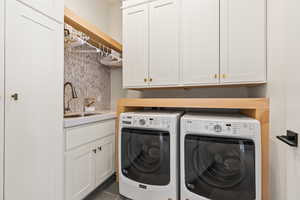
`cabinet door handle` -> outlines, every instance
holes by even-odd
[[[96,155],[97,152],[97,149],[93,149],[93,151]]]
[[[101,146],[97,148],[99,149],[97,150],[102,151],[102,147]]]
[[[147,82],[147,78],[144,78],[144,82]]]
[[[148,80],[151,82],[154,80],[151,78]]]
[[[17,101],[18,99],[18,93],[16,93],[10,96],[14,99],[13,100]]]

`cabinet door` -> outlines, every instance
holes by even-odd
[[[167,86],[179,84],[179,19],[178,4],[177,0],[158,0],[150,3],[150,43],[150,47],[149,74],[150,82],[151,86]]]
[[[66,200],[81,200],[91,192],[95,187],[95,164],[94,159],[95,153],[92,147],[93,146],[89,144],[78,148],[66,154],[65,172],[66,196]]]
[[[5,111],[5,199],[10,200],[24,199],[33,200],[63,200],[63,155],[64,151],[63,146],[63,25],[58,23],[18,2],[8,0],[6,3],[6,25],[5,29],[6,33],[5,60],[6,64],[5,77],[5,88],[6,92]]]
[[[61,22],[63,22],[64,12],[64,1],[60,0],[9,0],[12,1],[19,2],[27,6],[35,9],[50,17],[55,19]]]
[[[114,136],[109,136],[99,141],[96,146],[97,148],[97,152],[95,161],[96,163],[96,186],[100,185],[101,184],[114,173]]]
[[[220,15],[221,22],[221,32],[220,30],[221,38],[221,82],[226,83],[241,83],[264,82],[266,81],[266,0],[221,0],[221,17]]]
[[[123,68],[123,87],[146,87],[148,84],[148,52],[149,44],[148,46],[149,37],[148,9],[148,5],[144,4],[136,7],[125,9],[123,12],[123,55],[124,59]]]
[[[219,19],[219,0],[182,0],[181,21],[181,40],[182,44],[181,53],[182,58],[181,63],[181,80],[182,84],[186,85],[209,84],[217,84],[219,81]]]

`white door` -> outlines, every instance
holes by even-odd
[[[89,194],[95,187],[95,159],[96,151],[91,144],[86,144],[88,145],[83,146],[71,151],[66,154],[65,172],[66,196],[66,200],[81,200]]]
[[[4,155],[4,27],[4,1],[0,1],[0,187],[0,200],[3,200],[3,183],[4,173],[3,175],[4,169],[4,161],[3,163]]]
[[[149,36],[149,26],[148,18],[149,20],[148,11],[148,5],[144,4],[136,7],[125,9],[123,12],[123,56],[124,60],[123,67],[123,87],[144,87],[148,86],[148,68]]]
[[[182,0],[181,23],[181,57],[182,55],[181,64],[181,83],[185,85],[216,84],[219,82],[219,0]]]
[[[150,11],[149,15],[150,27],[149,44],[150,48],[149,53],[150,58],[149,63],[149,78],[151,86],[169,86],[179,84],[179,12],[178,8],[179,8],[177,0],[158,0],[150,3]]]
[[[299,11],[300,3],[298,0],[286,0],[285,3],[285,13],[286,15],[284,32],[285,34],[285,61],[284,68],[287,70],[286,75],[287,86],[286,84],[287,94],[286,104],[287,108],[287,129],[296,132],[300,135],[300,95],[299,91],[300,83],[299,75],[300,71],[300,41],[299,37],[300,33],[300,23],[299,19],[300,15]],[[300,145],[297,149],[286,145],[286,153],[287,151],[286,160],[286,179],[287,177],[286,184],[286,200],[299,200],[300,196]]]
[[[61,22],[63,22],[64,12],[64,1],[60,0],[9,0],[19,2],[27,6],[37,10],[48,16],[57,20]]]
[[[6,69],[5,78],[6,82],[5,121],[5,200],[12,200],[23,199],[30,200],[63,200],[63,155],[64,151],[63,146],[63,25],[55,22],[19,2],[7,0],[6,3],[6,50],[5,55]]]
[[[101,184],[114,173],[114,136],[110,136],[100,140],[96,145],[97,151],[95,162],[96,162],[95,168],[96,174],[96,186],[100,185]]]
[[[266,82],[266,0],[221,0],[220,9],[220,55],[221,83],[241,83]]]

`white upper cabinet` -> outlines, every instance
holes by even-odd
[[[149,45],[148,41],[149,37],[149,17],[148,4],[142,5],[126,9],[123,13],[123,55],[124,59],[123,68],[123,83],[124,87],[146,87],[148,84],[148,69],[149,61],[148,63],[149,53]]]
[[[177,0],[159,0],[150,3],[150,11],[149,15],[150,27],[150,36],[149,34],[150,42],[149,78],[150,86],[168,86],[176,84],[179,84],[179,25],[178,21],[179,17],[178,6]]]
[[[220,64],[221,74],[221,83],[245,83],[266,82],[266,0],[222,0],[221,3],[220,15],[221,23],[220,29],[221,51],[221,60]]]
[[[219,80],[219,14],[219,0],[182,0],[181,17],[181,40],[182,44],[181,51],[181,56],[182,60],[181,65],[181,80],[182,84],[187,85],[210,84],[218,84]]]
[[[123,2],[124,22],[123,26],[124,32],[123,44],[124,52],[124,87],[131,88],[160,87],[180,87],[210,85],[245,84],[266,83],[266,62],[267,58],[266,51],[266,0],[150,0],[132,0]]]
[[[39,11],[40,12],[44,14],[61,22],[62,22],[64,21],[63,16],[64,18],[64,13],[63,8],[64,10],[64,5],[63,0],[14,0]]]

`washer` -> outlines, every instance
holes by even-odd
[[[120,115],[119,148],[119,187],[121,195],[130,199],[137,200],[152,200],[156,199],[163,200],[177,200],[179,197],[179,183],[178,179],[179,175],[179,144],[179,128],[181,112],[165,111],[167,112],[133,112],[123,113]]]
[[[240,115],[204,114],[191,113],[184,115],[181,119],[181,185],[181,200],[261,200],[261,146],[260,123],[256,120]]]

